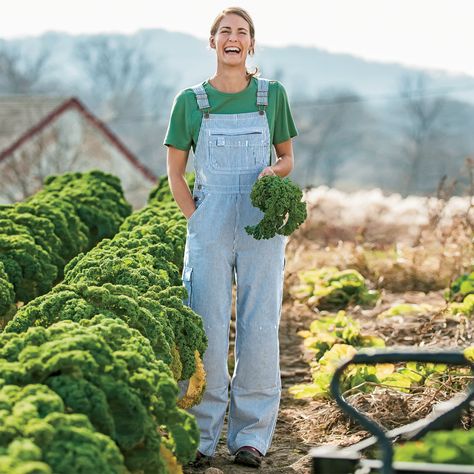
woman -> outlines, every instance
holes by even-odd
[[[166,137],[168,177],[173,196],[187,219],[187,232],[182,279],[188,291],[187,304],[202,317],[208,340],[208,347],[203,360],[207,375],[207,384],[202,402],[189,410],[196,418],[201,434],[195,466],[209,465],[220,436],[228,403],[229,376],[227,363],[233,280],[237,288],[236,315],[235,369],[230,382],[230,398],[227,445],[236,463],[259,466],[270,445],[276,422],[281,392],[278,332],[282,299],[286,237],[279,235],[267,240],[257,240],[246,233],[244,226],[257,224],[263,218],[263,212],[252,206],[250,192],[256,180],[266,175],[287,176],[293,168],[292,138],[297,135],[284,88],[279,82],[256,78],[257,70],[250,74],[246,68],[247,54],[253,55],[255,44],[254,25],[248,13],[240,8],[227,8],[218,15],[211,28],[209,41],[217,56],[217,71],[210,79],[180,92],[175,98]],[[192,146],[196,177],[192,195],[184,177],[189,150]],[[275,164],[271,165],[271,143],[278,158]]]

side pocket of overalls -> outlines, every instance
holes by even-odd
[[[189,307],[191,307],[192,299],[192,274],[193,268],[191,267],[185,266],[183,269],[183,273],[182,278],[183,284],[187,291],[187,299],[183,300],[183,304],[184,304]]]
[[[209,192],[205,192],[201,190],[193,190],[193,197],[195,204],[195,210],[192,215],[191,215],[187,221],[188,224],[195,219],[199,212],[201,212],[203,204],[207,201]]]

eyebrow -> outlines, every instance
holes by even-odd
[[[228,26],[223,26],[219,29],[221,30],[226,29],[230,30],[231,28]],[[239,27],[238,30],[241,30],[246,31],[248,30],[244,27]]]

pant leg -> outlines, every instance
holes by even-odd
[[[281,394],[281,383],[279,363],[279,346],[278,333],[283,292],[284,258],[286,238],[278,235],[271,239],[258,241],[247,234],[240,233],[236,264],[237,281],[235,367],[231,383],[231,394],[229,415],[228,448],[232,454],[242,445],[251,445],[265,454],[270,446],[276,423]],[[242,197],[241,220],[253,223],[262,219],[257,208],[248,209],[248,202]]]
[[[201,403],[187,410],[195,417],[200,431],[200,440],[199,451],[207,455],[213,455],[220,437],[228,404],[228,389],[229,385],[228,360],[229,337],[232,303],[232,287],[234,268],[232,251],[234,222],[232,218],[232,197],[223,196],[216,202],[207,203],[206,212],[196,216],[189,229],[186,243],[183,273],[183,282],[190,294],[189,307],[203,318],[203,324],[208,340],[208,348],[204,354],[203,361],[206,374],[206,388]],[[181,396],[185,393],[188,382],[180,382]],[[220,219],[215,215],[220,212]],[[187,274],[189,279],[185,280]]]

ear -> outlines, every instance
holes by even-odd
[[[210,36],[209,40],[209,44],[211,48],[215,49],[215,47],[214,36]]]

